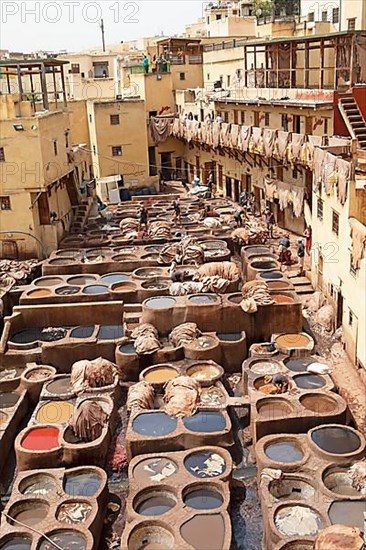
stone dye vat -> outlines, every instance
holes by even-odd
[[[338,523],[362,528],[363,512],[365,508],[365,497],[352,487],[350,468],[354,461],[358,460],[364,455],[365,439],[361,433],[341,425],[325,425],[312,429],[306,434],[291,437],[283,434],[276,436],[266,436],[257,443],[256,452],[259,474],[261,478],[261,503],[264,514],[264,546],[270,548],[277,544],[276,549],[296,548],[313,548],[314,541],[320,529],[327,527],[334,523]],[[334,450],[336,440],[340,442],[338,448],[340,452],[326,455],[324,451],[313,444],[308,444],[315,438],[324,447],[330,447]],[[266,475],[266,468],[278,468],[283,472],[277,479]],[[352,431],[346,435],[335,431],[342,428]],[[298,454],[299,449],[302,455]]]
[[[31,402],[26,390],[23,390],[23,392],[20,387],[16,391],[6,392],[0,392],[0,452],[2,457],[6,457],[13,445],[16,435],[23,420],[28,412],[31,408]],[[0,460],[0,473],[5,464],[5,460]]]
[[[193,547],[208,550],[225,550],[231,546],[231,527],[228,511],[230,496],[228,484],[232,466],[231,458],[228,452],[220,448],[212,447],[205,447],[183,452],[167,452],[163,454],[151,454],[133,458],[129,466],[129,495],[126,502],[127,522],[122,538],[121,547],[136,550],[144,548],[176,548],[188,550]],[[202,463],[202,469],[207,471],[207,476],[201,478],[197,485],[197,475],[193,475],[186,465],[192,455],[199,455],[204,453],[205,459]]]
[[[28,548],[49,548],[50,543],[40,534],[43,533],[62,548],[75,548],[75,550],[96,550],[99,543],[108,496],[107,477],[103,470],[95,467],[80,467],[67,470],[61,469],[35,470],[19,473],[15,480],[9,501],[6,506],[0,541],[0,549],[7,548],[14,550],[18,550],[23,547],[16,544],[29,544]],[[25,539],[19,532],[19,525],[15,521],[19,521],[37,531],[28,530]],[[84,486],[80,485],[78,478],[84,476]],[[94,492],[90,491],[94,487]]]
[[[98,465],[104,465],[115,421],[114,406],[112,398],[108,395],[97,395],[93,397],[88,397],[84,395],[72,401],[54,400],[41,400],[27,427],[20,432],[15,441],[15,447],[18,471],[43,467],[46,468],[48,464],[70,466],[82,463]],[[79,407],[87,400],[96,401],[106,414],[106,422],[99,433],[91,442],[78,438],[68,425],[69,416],[73,410],[77,412]]]
[[[291,331],[291,333],[273,334],[272,340],[276,345],[277,349],[282,353],[293,356],[300,356],[307,355],[313,350],[314,346],[314,341],[308,333],[300,332],[296,333]]]
[[[180,450],[195,447],[204,444],[213,445],[219,442],[223,446],[229,446],[233,445],[231,421],[226,410],[215,411],[211,409],[206,411],[200,410],[190,417],[174,418],[159,410],[149,410],[132,414],[129,420],[126,435],[126,451],[129,459],[138,455],[154,450],[161,452],[171,450]]]
[[[305,432],[318,425],[331,422],[344,423],[347,418],[347,405],[343,398],[334,392],[335,387],[330,375],[314,375],[306,372],[302,373],[288,370],[286,366],[287,359],[282,355],[278,355],[276,360],[272,358],[264,359],[250,358],[243,362],[243,375],[244,385],[248,394],[251,407],[251,425],[254,441],[272,433],[296,433]],[[279,376],[287,383],[282,389],[273,382]]]

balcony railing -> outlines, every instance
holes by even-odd
[[[142,64],[138,64],[130,65],[129,68],[129,74],[153,74],[170,73],[170,63],[160,63],[162,64],[157,64],[155,72],[152,71],[152,68],[151,63],[148,68],[148,73],[146,73],[145,66]]]

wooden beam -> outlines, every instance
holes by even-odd
[[[21,73],[20,65],[18,65],[17,68],[18,86],[20,96],[20,100],[23,101],[23,89]]]
[[[308,42],[305,42],[305,87],[306,89],[309,88],[309,46]]]
[[[46,76],[45,67],[44,63],[42,63],[41,78],[41,88],[42,92],[43,104],[44,109],[48,110],[49,108],[48,94],[47,89]]]
[[[324,87],[324,39],[321,39],[320,44],[320,73],[319,75],[320,89],[323,89]]]

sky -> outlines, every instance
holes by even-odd
[[[184,26],[202,16],[204,8],[208,2],[203,0],[110,0],[55,0],[27,1],[2,0],[0,4],[1,15],[0,24],[0,48],[20,52],[30,52],[40,50],[58,51],[65,50],[72,52],[101,45],[101,34],[98,21],[103,17],[105,29],[106,45],[133,39],[160,34],[170,35],[181,34],[184,30]]]

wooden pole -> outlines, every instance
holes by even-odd
[[[41,88],[42,92],[43,104],[44,109],[48,110],[49,108],[48,96],[46,79],[46,75],[45,66],[43,62],[41,65]]]
[[[66,90],[64,72],[63,65],[60,66],[61,79],[62,85],[62,89],[64,104],[65,108],[67,105]]]
[[[19,64],[17,66],[18,90],[19,88],[20,99],[22,102],[23,98],[23,88],[22,83],[21,68]]]
[[[309,45],[307,41],[305,41],[305,87],[306,89],[309,88]]]

